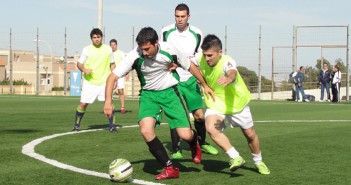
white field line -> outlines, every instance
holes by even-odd
[[[327,123],[332,122],[351,122],[351,120],[263,120],[259,121],[254,121],[254,123],[307,123],[305,122],[310,123],[314,123],[329,122]]]
[[[55,134],[36,139],[26,144],[22,147],[22,153],[28,156],[49,164],[56,167],[67,170],[80,173],[87,175],[110,179],[110,178],[109,174],[88,170],[65,164],[55,160],[47,158],[44,156],[35,152],[35,147],[41,143],[43,142],[57,137],[69,135],[82,133],[105,130],[103,129],[92,129],[90,130],[84,130],[77,132],[68,132],[59,134]],[[128,181],[135,184],[146,185],[163,185],[165,184],[151,182],[142,180],[135,179],[131,179]],[[124,126],[121,128],[126,128],[139,127],[139,125],[133,125],[129,126]]]

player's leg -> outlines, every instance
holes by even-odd
[[[120,101],[121,105],[121,113],[125,113],[125,97],[124,92],[125,82],[125,78],[123,77],[124,78],[119,78],[118,80],[118,84],[117,88]]]
[[[191,149],[193,161],[197,164],[200,163],[202,155],[201,149],[197,141],[197,136],[196,132],[191,129],[190,121],[188,117],[188,113],[184,102],[179,93],[177,88],[175,87],[168,90],[164,91],[163,98],[159,98],[163,100],[160,103],[165,114],[167,120],[171,129],[177,129],[178,136],[183,140],[188,143]]]
[[[82,119],[89,104],[80,102],[80,103],[77,108],[76,111],[74,125],[72,131],[79,131],[80,128],[80,124]]]
[[[220,147],[221,147],[224,152],[226,152],[230,159],[229,163],[229,167],[230,171],[234,171],[241,167],[245,164],[245,160],[241,157],[239,153],[234,147],[231,143],[228,138],[223,132],[225,128],[225,124],[224,122],[225,116],[216,111],[207,108],[205,116],[206,122],[206,129],[213,141]]]
[[[248,145],[251,151],[255,165],[259,172],[259,173],[264,174],[270,174],[270,172],[268,168],[262,160],[262,153],[260,148],[260,144],[258,136],[255,131],[252,117],[249,106],[246,106],[240,113],[233,115],[230,119],[230,121],[232,125],[236,124],[240,126],[243,133],[247,140]]]
[[[80,124],[83,117],[88,106],[88,105],[93,103],[97,97],[99,92],[95,87],[95,86],[88,83],[87,81],[83,80],[83,84],[81,93],[80,102],[76,110],[75,119],[73,129],[72,131],[79,131],[80,127]]]
[[[100,85],[102,86],[97,86],[93,87],[95,88],[97,92],[98,90],[98,95],[97,97],[98,101],[103,101],[104,103],[105,99],[105,85]],[[117,130],[115,123],[116,119],[115,121],[115,109],[114,107],[112,113],[111,117],[108,118],[109,124],[109,131],[112,132],[116,132]]]
[[[154,99],[158,97],[157,92],[147,91],[142,91],[141,93],[139,111],[138,116],[138,120],[140,127],[140,131],[145,141],[148,146],[151,153],[156,159],[164,168],[163,172],[155,176],[155,179],[160,180],[172,178],[179,178],[179,169],[174,167],[163,145],[156,135],[155,130],[156,122],[156,118],[159,113],[161,108]]]
[[[194,111],[193,110],[194,120],[194,125],[198,135],[198,141],[202,150],[207,153],[214,155],[216,155],[218,154],[218,150],[214,147],[210,145],[210,144],[206,142],[206,129],[204,115],[203,110],[202,108]]]

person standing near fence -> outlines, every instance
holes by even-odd
[[[200,48],[199,48],[202,41],[202,31],[198,28],[194,26],[189,24],[188,21],[190,18],[190,12],[189,8],[186,4],[182,3],[176,6],[175,11],[175,23],[165,27],[161,30],[161,40],[170,44],[180,53],[181,53],[187,57],[191,57],[198,53]],[[204,106],[201,93],[195,77],[188,71],[180,67],[179,66],[176,70],[180,78],[180,81],[178,86],[181,93],[186,103],[188,111],[191,112],[194,118],[194,125],[196,130],[198,134],[198,138],[201,149],[207,153],[214,155],[218,154],[218,150],[206,142],[206,132],[204,116],[203,109]],[[175,129],[171,129],[172,151],[171,155],[173,159],[181,159],[182,155],[180,149],[180,140]]]
[[[320,101],[322,102],[324,99],[324,89],[327,93],[327,101],[329,102],[331,101],[330,92],[330,87],[331,73],[329,69],[328,70],[329,65],[327,63],[323,63],[323,67],[320,71],[318,80],[320,85],[321,91],[321,96]]]
[[[340,67],[337,65],[336,64],[333,68],[333,72],[332,85],[331,84],[332,90],[332,96],[333,94],[332,102],[336,102],[335,103],[339,102],[340,96],[340,90],[341,76]]]
[[[83,49],[77,64],[78,69],[83,73],[83,82],[80,100],[80,104],[78,106],[76,110],[74,126],[72,131],[79,131],[81,121],[89,104],[92,104],[96,98],[100,101],[105,101],[105,87],[106,81],[113,68],[114,70],[115,66],[112,50],[108,45],[102,43],[103,32],[99,28],[95,28],[91,31],[90,36],[92,43],[84,48]],[[116,131],[116,127],[114,124],[114,110],[112,115],[109,119],[109,129],[111,132]]]
[[[110,46],[112,49],[115,62],[116,67],[118,67],[118,66],[125,56],[124,52],[118,49],[118,44],[116,39],[111,39],[110,42]],[[121,105],[121,113],[125,113],[125,97],[124,93],[125,83],[125,77],[121,78],[119,78],[118,85],[116,88],[117,93],[118,93]]]
[[[300,66],[300,68],[296,76],[297,80],[297,83],[295,83],[296,93],[296,101],[299,102],[306,101],[304,102],[309,102],[309,101],[306,97],[304,90],[304,78],[305,68],[304,66]],[[300,93],[301,91],[302,100],[300,100]]]

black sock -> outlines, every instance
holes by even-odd
[[[179,151],[180,150],[179,146],[180,148],[180,137],[179,137],[176,129],[170,129],[171,136],[172,148],[173,153],[175,153]]]
[[[111,117],[109,119],[109,123],[110,127],[113,126],[114,126],[115,120],[115,112],[117,111],[113,110],[112,113]]]
[[[198,136],[198,141],[200,145],[202,145],[206,144],[206,132],[205,121],[197,121],[195,120],[194,122],[195,128],[197,132]]]
[[[191,146],[189,147],[195,146],[196,146],[196,145],[198,141],[197,137],[197,133],[193,128],[194,135],[191,141],[188,141],[188,144]]]
[[[75,125],[79,125],[85,113],[85,111],[78,111],[78,108],[76,111],[75,119],[75,123],[74,121]]]
[[[152,154],[158,161],[163,167],[167,167],[172,165],[172,163],[165,149],[160,141],[156,136],[152,141],[148,142],[146,142],[149,148],[149,150]]]

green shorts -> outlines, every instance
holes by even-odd
[[[197,81],[195,77],[191,77],[186,81],[185,82],[181,82],[178,84],[178,88],[182,95],[186,103],[188,111],[194,111],[198,109],[202,109],[204,107],[204,103],[203,102],[202,97],[199,86],[198,87]]]
[[[164,113],[171,129],[178,128],[190,127],[190,122],[188,118],[188,113],[187,113],[185,105],[182,100],[176,87],[171,87],[160,91],[156,91],[142,90],[139,102],[140,101],[138,117],[138,122],[140,122],[143,118],[150,117],[157,119],[160,113],[160,110],[163,110]]]

